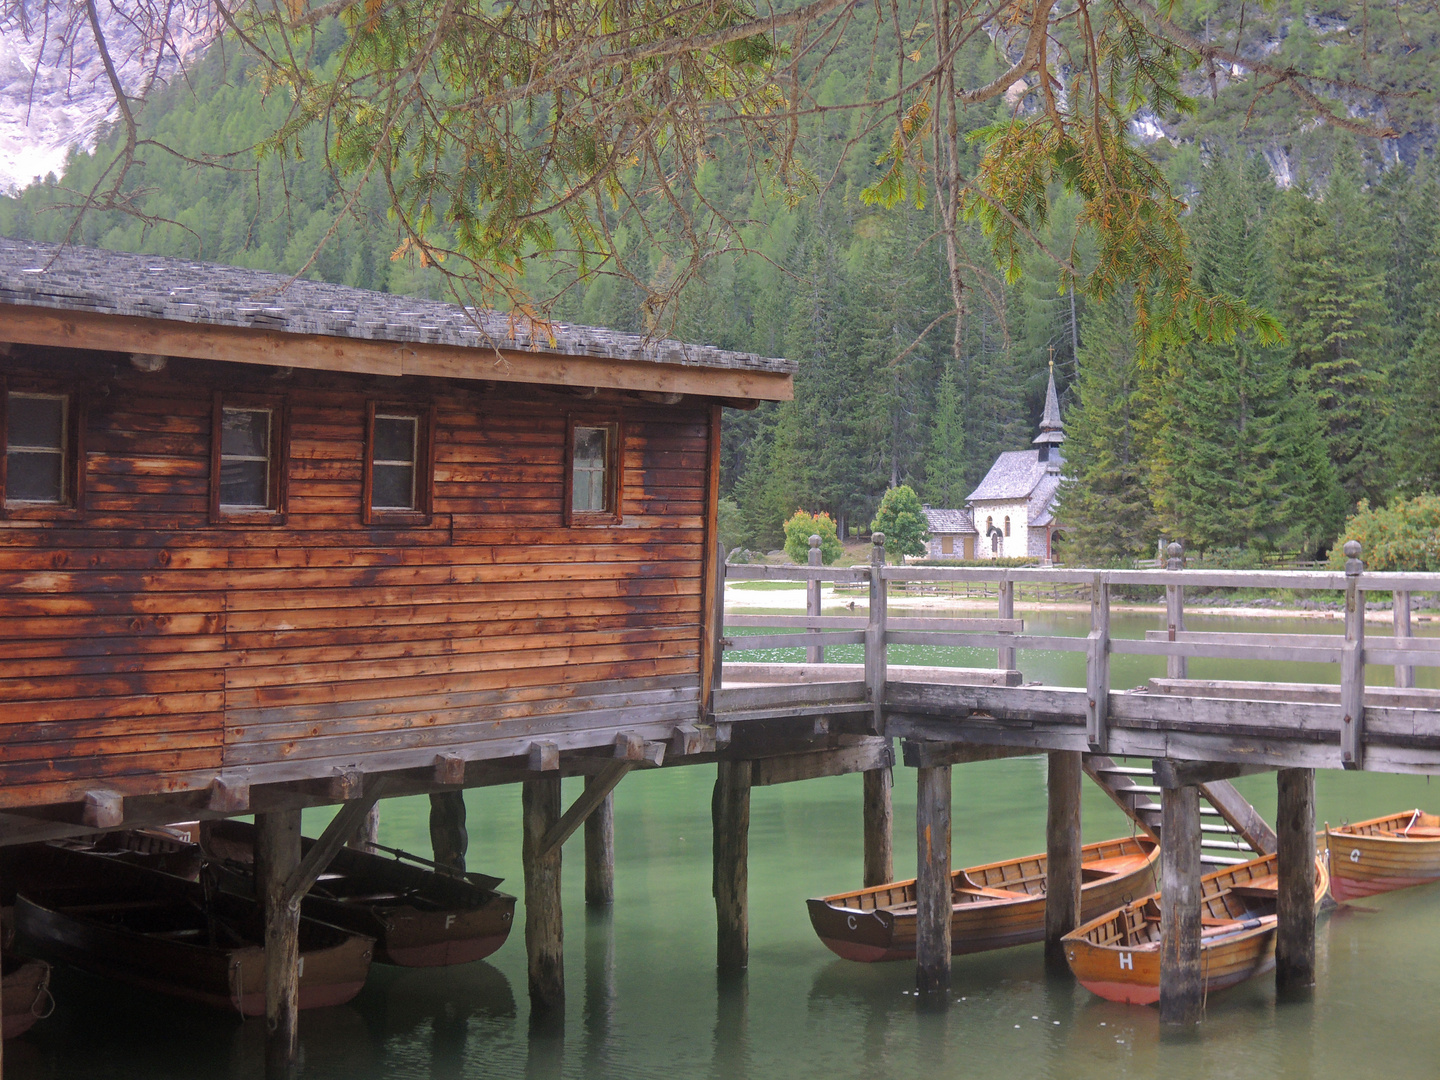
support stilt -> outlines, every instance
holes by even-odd
[[[614,833],[613,794],[609,794],[587,817],[584,824],[585,866],[585,901],[588,906],[608,906],[614,902]],[[597,782],[598,777],[586,777],[585,784],[587,789]]]
[[[1313,769],[1278,769],[1277,780],[1277,852],[1279,887],[1276,950],[1276,985],[1278,994],[1303,995],[1315,984],[1315,861],[1316,849]]]
[[[463,791],[448,791],[430,794],[431,806],[429,824],[434,862],[464,874],[466,867],[465,858],[468,846],[468,836],[465,825],[466,812]]]
[[[951,962],[951,767],[947,765],[917,769],[917,866],[916,987],[923,997],[943,998],[950,986]]]
[[[262,904],[265,938],[265,984],[266,1018],[265,1073],[267,1080],[281,1080],[292,1075],[298,1056],[297,1028],[299,989],[299,903],[287,904],[284,899],[285,885],[301,861],[301,811],[297,809],[256,814],[257,829],[254,855],[258,893]]]
[[[1079,925],[1081,908],[1081,810],[1082,754],[1075,751],[1051,751],[1048,756],[1047,875],[1045,935],[1045,961],[1047,969],[1054,974],[1069,974],[1061,938]]]
[[[877,886],[894,880],[892,787],[893,783],[892,769],[886,768],[863,772],[863,821],[864,843],[863,879],[865,888]]]
[[[526,938],[529,990],[533,1012],[547,1013],[564,1009],[563,923],[561,892],[561,845],[541,855],[542,840],[561,817],[561,779],[555,777],[522,782],[523,838],[522,858],[525,883]]]
[[[748,964],[748,836],[752,766],[750,761],[723,761],[717,762],[717,774],[712,802],[713,848],[713,871],[712,884],[717,916],[717,968],[722,977],[744,972]]]
[[[363,851],[370,851],[369,844],[378,843],[379,833],[380,810],[378,801],[369,811],[361,825],[352,838],[348,840],[346,846]]]
[[[1201,962],[1201,906],[1200,902],[1201,842],[1198,787],[1189,785],[1162,790],[1162,895],[1160,1001],[1160,1022],[1165,1026],[1188,1028],[1200,1022],[1205,995]]]

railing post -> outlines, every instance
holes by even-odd
[[[1361,543],[1351,540],[1344,545],[1346,585],[1345,614],[1345,635],[1341,659],[1341,759],[1343,768],[1353,770],[1363,768],[1364,684],[1364,595],[1359,586],[1363,568]]]
[[[1002,581],[999,586],[998,614],[1000,619],[1014,619],[1014,583],[1008,579]],[[1014,669],[1016,665],[1016,649],[1002,647],[997,649],[997,668],[1004,670]]]
[[[817,578],[807,580],[807,616],[815,617],[821,615],[821,581]],[[808,565],[812,567],[822,566],[821,539],[819,535],[810,535],[809,540]],[[807,646],[807,662],[814,664],[822,663],[824,656],[824,646],[818,645]]]
[[[1406,591],[1394,591],[1393,599],[1394,634],[1398,644],[1403,639],[1408,639],[1412,636],[1411,621],[1411,606],[1410,593]],[[1407,665],[1395,665],[1395,687],[1400,688],[1414,688],[1414,667]]]
[[[887,589],[882,573],[885,563],[885,535],[877,531],[872,536],[872,549],[870,566],[869,609],[865,643],[865,680],[868,696],[873,709],[872,730],[878,734],[883,734],[883,704],[886,676],[886,648],[885,644]]]
[[[1183,585],[1166,585],[1168,641],[1177,641],[1179,635],[1185,631]],[[1184,679],[1188,677],[1188,658],[1174,655],[1167,657],[1167,677],[1175,679]],[[1173,571],[1181,570],[1183,566],[1183,546],[1178,542],[1172,542],[1167,549],[1168,558],[1167,569]]]
[[[1107,721],[1109,682],[1109,626],[1110,620],[1108,579],[1101,573],[1095,573],[1091,593],[1091,630],[1087,639],[1087,657],[1086,674],[1087,694],[1086,705],[1087,739],[1093,753],[1108,753],[1108,738]]]

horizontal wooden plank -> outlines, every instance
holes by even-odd
[[[750,615],[726,614],[724,620],[725,627],[772,627],[776,628],[793,627],[836,630],[843,629],[863,629],[869,624],[866,617],[845,616],[775,615]]]
[[[779,580],[802,581],[817,580],[835,582],[868,582],[869,570],[863,567],[844,568],[828,567],[811,567],[807,565],[783,566],[772,566],[760,564],[726,564],[725,573],[727,580]]]
[[[815,778],[842,775],[892,767],[895,760],[890,738],[864,738],[851,746],[760,758],[753,761],[751,783],[755,786],[766,786]]]
[[[1062,636],[1047,636],[1024,634],[1006,635],[982,633],[920,633],[908,631],[886,632],[886,644],[930,645],[944,647],[1028,649],[1055,651],[1083,652],[1089,648],[1085,637]]]
[[[863,701],[867,695],[864,680],[857,679],[852,681],[803,683],[737,687],[723,686],[715,690],[715,706],[717,713],[772,708],[780,708],[801,704],[823,704],[839,702]]]
[[[722,639],[727,651],[751,651],[765,649],[788,648],[810,645],[826,645],[863,644],[865,640],[865,631],[838,631],[833,632],[804,632],[792,634],[760,635],[748,635]]]
[[[1237,635],[1228,642],[1207,643],[1203,642],[1158,640],[1152,641],[1112,638],[1109,643],[1111,652],[1119,654],[1157,656],[1176,656],[1224,659],[1258,659],[1281,662],[1338,663],[1341,651],[1339,645],[1324,647],[1306,647],[1250,643],[1244,640],[1252,635]]]

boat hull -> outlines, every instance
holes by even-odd
[[[1223,990],[1274,969],[1277,919],[1274,913],[1278,860],[1272,855],[1202,876],[1202,977],[1206,994]],[[1152,1005],[1160,998],[1160,944],[1158,939],[1161,893],[1154,893],[1086,922],[1062,940],[1067,961],[1078,982],[1095,995],[1121,1004]],[[1317,856],[1315,899],[1317,906],[1330,886],[1323,858]]]
[[[366,852],[342,848],[303,902],[303,912],[308,916],[375,939],[375,961],[405,967],[433,967],[469,963],[491,955],[504,944],[512,927],[516,898],[487,886],[497,878],[455,878]],[[218,871],[221,887],[241,895],[254,895],[253,873],[246,861],[253,842],[253,825],[227,821],[212,827],[204,842],[212,855],[227,861]],[[306,851],[314,841],[304,840]]]
[[[962,955],[1041,941],[1044,936],[1045,902],[1043,890],[1029,895],[1001,887],[1044,880],[1045,856],[1037,856],[955,871],[957,894],[965,893],[967,901],[952,905],[951,930],[952,955]],[[844,959],[861,962],[879,962],[915,958],[916,922],[913,879],[859,892],[806,901],[813,926],[823,945]],[[1083,917],[1092,917],[1153,890],[1158,848],[1146,838],[1126,838],[1087,846],[1082,853],[1082,874],[1086,865],[1093,876],[1106,860],[1124,860],[1127,870],[1082,883],[1081,897]],[[985,892],[1013,894],[985,896]],[[874,904],[867,911],[861,904]]]
[[[44,961],[7,956],[3,957],[3,978],[0,982],[0,1037],[9,1040],[24,1034],[43,1016],[47,1014],[50,1003],[48,988],[51,967]]]
[[[1326,831],[1326,843],[1330,855],[1331,893],[1336,901],[1346,902],[1440,880],[1440,836],[1415,835],[1416,827],[1428,833],[1436,831],[1436,825],[1418,825],[1406,831],[1407,824],[1414,820],[1435,822],[1435,817],[1416,810]]]
[[[30,952],[135,986],[252,1016],[265,1014],[265,949],[258,905],[242,898],[220,894],[207,897],[201,885],[98,855],[52,849],[38,858],[48,869],[42,876],[33,865],[31,882],[16,899],[14,916],[17,939]],[[353,998],[364,985],[372,958],[373,940],[305,917],[300,924],[299,1006],[304,1009],[341,1004]]]

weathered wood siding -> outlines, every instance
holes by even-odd
[[[250,770],[252,783],[329,775],[336,766],[420,767],[442,752],[495,758],[523,753],[532,739],[598,746],[612,732],[695,720],[699,709],[704,587],[715,418],[709,404],[650,405],[617,395],[585,401],[539,388],[370,378],[298,371],[283,379],[227,365],[172,360],[163,373],[141,374],[120,356],[17,348],[0,366],[13,387],[38,374],[72,378],[87,399],[85,511],[70,521],[0,520],[0,806],[70,801],[94,786],[134,794],[205,786],[219,770]],[[283,394],[290,408],[288,515],[283,525],[210,524],[208,501],[213,394],[216,389]],[[434,516],[428,527],[383,528],[360,524],[365,402],[376,399],[437,404]],[[562,512],[566,415],[608,408],[624,421],[622,525],[566,528]]]

